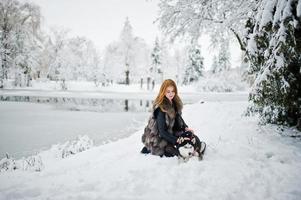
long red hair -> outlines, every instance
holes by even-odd
[[[168,100],[167,99],[165,96],[166,91],[168,87],[172,86],[174,89],[175,95],[172,101],[174,101],[173,102],[178,110],[179,111],[181,111],[183,106],[183,104],[179,96],[178,95],[178,90],[175,82],[174,81],[170,79],[165,79],[160,88],[159,94],[157,96],[154,102],[154,108],[159,107],[164,111],[163,107],[162,106],[164,101]]]

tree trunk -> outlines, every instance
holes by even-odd
[[[143,78],[141,78],[140,81],[140,88],[143,89]]]
[[[129,85],[130,84],[129,77],[129,70],[126,70],[125,72],[126,76],[126,80],[125,81],[126,85]]]
[[[149,77],[147,77],[147,90],[151,90],[150,89],[151,78]]]

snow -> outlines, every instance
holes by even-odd
[[[285,20],[285,15],[284,17],[285,12],[283,12],[287,9],[285,9],[288,3],[287,4],[287,0],[283,1],[278,1],[276,6],[275,4],[275,8],[272,9],[275,9],[274,19],[273,21],[273,25],[277,24],[275,23],[280,23],[284,18]],[[287,12],[286,14],[288,14]]]
[[[298,1],[297,10],[296,8],[297,12],[297,17],[301,17],[301,1]]]
[[[280,55],[277,55],[276,52],[274,57],[276,61],[275,64],[275,69],[279,71],[282,69],[285,64],[284,57],[283,53],[280,53]]]
[[[292,16],[292,5],[291,7],[292,3],[292,0],[287,0],[287,3],[283,3],[285,4],[285,8],[284,9],[281,8],[282,11],[283,9],[283,14],[282,15],[283,19],[287,19],[287,18]],[[285,2],[284,0],[283,2]]]
[[[222,72],[212,74],[210,73],[205,74],[203,78],[202,76],[198,82],[197,82],[196,86],[196,90],[200,92],[236,92],[234,93],[241,92],[245,92],[249,89],[249,85],[245,82],[242,80],[243,74],[243,70],[238,68],[239,69],[233,69],[221,71]]]
[[[257,199],[296,200],[300,198],[301,192],[300,186],[301,182],[300,170],[301,166],[301,145],[299,140],[280,136],[275,126],[257,126],[258,121],[257,117],[241,117],[247,105],[247,101],[216,101],[184,105],[183,117],[200,138],[208,144],[207,150],[203,161],[193,159],[186,163],[178,163],[177,158],[162,158],[150,155],[143,155],[138,152],[142,149],[141,137],[144,126],[127,138],[92,148],[64,159],[52,157],[50,150],[40,154],[43,160],[44,168],[41,172],[23,171],[18,170],[10,172],[0,172],[0,199],[176,199],[211,199],[252,200]],[[290,133],[293,130],[285,130]]]
[[[269,0],[262,2],[265,4],[264,8],[265,8],[262,12],[261,20],[260,21],[259,30],[263,29],[261,28],[263,27],[273,20],[273,12],[275,5],[278,2],[275,0]]]
[[[247,48],[251,55],[255,55],[258,50],[257,47],[255,39],[255,35],[254,34],[250,34],[249,36],[250,38],[247,45]]]

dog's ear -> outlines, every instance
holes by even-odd
[[[183,132],[181,135],[181,137],[188,138],[192,138],[193,137],[193,133],[189,131],[185,131],[187,132]]]

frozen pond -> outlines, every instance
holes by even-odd
[[[15,157],[19,157],[34,154],[42,149],[46,149],[50,148],[52,144],[61,143],[68,140],[74,139],[79,135],[87,135],[94,140],[97,145],[121,138],[125,137],[139,129],[143,124],[148,115],[148,112],[107,112],[73,111],[61,109],[51,105],[23,102],[0,102],[0,138],[0,154],[2,158],[6,152]]]
[[[56,108],[61,110],[82,111],[108,112],[147,112],[151,109],[152,99],[126,99],[94,98],[90,98],[84,97],[86,98],[72,97],[54,97],[32,96],[0,96],[0,101],[19,102],[28,102],[33,103],[48,104],[52,105]]]

